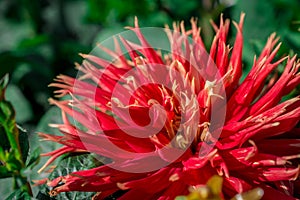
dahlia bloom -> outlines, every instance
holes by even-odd
[[[50,195],[56,195],[62,192],[75,191],[96,191],[95,199],[103,199],[121,190],[125,191],[119,199],[173,199],[179,195],[187,195],[191,187],[196,188],[206,183],[214,175],[223,176],[222,197],[226,199],[258,187],[264,190],[263,199],[295,199],[300,193],[299,167],[300,155],[300,129],[296,127],[300,118],[300,96],[282,102],[282,97],[290,93],[300,84],[299,62],[296,56],[275,59],[280,46],[274,33],[270,36],[259,57],[255,57],[252,69],[243,81],[240,80],[242,75],[242,57],[243,39],[242,30],[244,18],[242,13],[239,23],[232,22],[237,30],[236,39],[232,48],[226,43],[230,22],[221,18],[219,27],[213,24],[216,34],[207,55],[195,20],[191,20],[192,30],[185,30],[183,24],[174,25],[174,32],[166,29],[172,52],[164,53],[152,48],[135,21],[135,27],[130,28],[136,35],[141,44],[136,44],[121,37],[115,40],[115,51],[98,46],[113,58],[113,63],[94,55],[82,55],[85,60],[78,68],[82,75],[76,79],[60,74],[51,86],[59,88],[56,93],[59,97],[70,95],[71,99],[61,101],[50,99],[50,103],[59,107],[62,112],[63,123],[52,125],[60,130],[63,135],[39,134],[45,139],[64,144],[61,148],[43,155],[50,157],[43,169],[59,156],[72,152],[91,152],[110,159],[107,163],[95,168],[76,172],[50,180],[46,183],[52,188]],[[276,69],[280,66],[285,67],[280,76]],[[120,45],[124,46],[128,54],[123,56]],[[70,123],[70,117],[81,124]],[[193,46],[186,36],[193,39]]]

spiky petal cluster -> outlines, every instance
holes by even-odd
[[[51,157],[45,167],[62,154],[69,152],[93,152],[112,159],[112,163],[88,170],[80,171],[49,181],[48,185],[52,187],[51,195],[56,195],[61,192],[72,191],[96,191],[95,199],[102,199],[120,190],[126,191],[119,199],[172,199],[179,195],[187,195],[189,187],[205,184],[209,178],[216,174],[224,177],[223,190],[224,199],[257,187],[264,189],[264,199],[292,199],[300,193],[299,175],[300,137],[300,129],[296,127],[300,117],[300,96],[282,102],[282,97],[288,94],[300,83],[299,64],[296,57],[287,57],[274,61],[280,45],[274,33],[270,36],[259,57],[254,59],[253,67],[244,80],[240,83],[242,72],[242,52],[243,42],[242,29],[244,17],[242,13],[239,25],[233,22],[237,30],[236,40],[232,48],[226,43],[230,22],[221,18],[220,26],[213,25],[216,33],[209,52],[210,59],[203,60],[197,49],[190,49],[185,40],[175,34],[168,32],[169,39],[172,46],[172,53],[164,56],[150,47],[136,23],[132,29],[140,40],[140,44],[134,44],[121,38],[121,42],[128,49],[130,60],[122,55],[117,41],[115,52],[103,49],[116,60],[112,63],[93,55],[82,55],[86,60],[79,68],[84,74],[79,80],[61,74],[52,86],[58,87],[57,94],[61,96],[71,93],[72,100],[58,101],[51,99],[50,102],[62,110],[63,124],[55,125],[64,135],[60,136],[41,134],[44,138],[63,144],[62,148],[43,155]],[[160,151],[165,146],[171,153],[185,149],[181,157],[159,169],[148,172],[135,173],[116,169],[116,164],[119,169],[126,166],[137,170],[149,167],[149,163],[166,163],[168,151]],[[169,70],[161,71],[166,82],[174,84],[167,88],[157,84],[150,84],[137,88],[135,83],[142,83],[144,79],[155,79],[159,68],[145,66],[153,66],[156,64],[169,66]],[[186,32],[183,25],[179,27],[175,25],[174,29],[192,37],[199,47],[205,49],[196,22],[192,20],[192,29]],[[118,98],[113,97],[114,88],[123,75],[133,69],[138,69],[139,76],[133,76],[131,80],[122,81]],[[159,127],[163,125],[156,134],[141,138],[130,135],[125,131],[140,132],[143,127]],[[211,125],[212,106],[227,112],[223,123]],[[67,115],[72,116],[86,128],[82,131],[69,122]],[[127,151],[129,154],[112,151],[108,148],[111,143]],[[199,154],[199,149],[213,144],[212,148],[203,156]],[[161,113],[158,109],[150,111],[153,105],[160,105],[166,111]],[[193,70],[192,63],[203,63],[199,71]],[[278,77],[276,70],[279,65],[284,66],[282,74]],[[211,59],[217,67],[218,72],[212,70],[209,63]],[[122,97],[131,94],[129,103],[124,102]],[[173,71],[180,73],[182,79],[173,77]],[[174,93],[184,97],[181,103]],[[138,157],[130,157],[131,153],[140,153]],[[197,124],[196,129],[189,126],[191,122]],[[131,119],[125,114],[125,110],[129,110]],[[179,81],[185,86],[178,89]],[[92,80],[95,84],[84,81],[87,79]],[[186,118],[184,124],[180,124],[182,118]],[[105,66],[104,70],[95,66]],[[195,94],[196,99],[188,95]],[[111,110],[114,105],[117,110]],[[102,132],[99,135],[99,125]],[[222,87],[225,93],[220,92]]]

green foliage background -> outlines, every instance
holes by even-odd
[[[116,33],[123,31],[124,26],[133,25],[134,16],[137,16],[141,27],[162,27],[166,24],[171,25],[173,21],[179,21],[184,20],[187,27],[191,17],[197,17],[202,28],[202,35],[208,47],[214,34],[209,22],[210,18],[218,23],[220,14],[237,21],[241,12],[245,12],[246,16],[244,28],[244,72],[248,72],[253,61],[253,56],[260,52],[268,36],[275,31],[281,38],[283,45],[280,51],[281,55],[300,53],[300,0],[271,0],[267,1],[255,0],[188,0],[128,0],[124,1],[118,0],[0,0],[0,78],[9,72],[10,82],[6,91],[6,97],[12,104],[16,112],[16,121],[29,138],[30,149],[28,155],[34,155],[33,151],[41,145],[37,137],[36,131],[55,132],[47,127],[48,123],[58,122],[60,113],[56,108],[50,108],[47,99],[52,96],[53,89],[47,87],[58,74],[76,75],[73,63],[82,61],[78,53],[87,53],[92,50],[96,43]],[[6,198],[13,192],[10,178],[0,179],[0,196]],[[26,172],[30,179],[40,179],[42,175],[36,175],[37,166],[34,170]],[[47,151],[57,148],[54,144],[43,143],[41,151]],[[230,41],[232,44],[235,31],[233,28],[230,33]],[[34,193],[35,197],[40,190],[48,190],[34,187]],[[61,169],[69,169],[63,163]]]

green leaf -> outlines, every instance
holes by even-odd
[[[15,112],[10,102],[8,102],[3,99],[4,100],[0,101],[0,123],[2,132],[1,134],[4,139],[8,139],[10,146],[10,148],[14,151],[16,158],[20,160],[21,158],[21,153],[18,138],[19,133],[17,128],[16,127],[15,118],[14,120],[15,114]]]
[[[22,176],[21,172],[24,166],[24,163],[22,159],[22,153],[24,153],[24,160],[25,162],[29,146],[28,145],[27,134],[22,132],[20,135],[15,120],[15,112],[13,107],[11,103],[5,99],[5,91],[7,87],[8,81],[8,76],[5,76],[0,82],[0,138],[0,156],[1,160],[0,173],[0,178],[5,178],[13,175],[14,187],[16,189],[20,189],[21,193],[18,190],[8,197],[8,199],[30,199],[30,195],[26,192],[31,192],[30,186],[27,181],[26,177]],[[7,144],[3,144],[3,140]]]
[[[11,102],[13,106],[16,111],[16,120],[18,123],[22,123],[28,121],[33,118],[33,111],[31,107],[30,103],[25,97],[19,88],[15,85],[10,85],[7,87],[6,94],[6,99]]]
[[[19,143],[21,151],[22,157],[23,162],[25,163],[28,155],[29,147],[29,143],[28,136],[27,132],[23,131],[20,128],[19,131],[20,129],[19,134]]]
[[[48,42],[49,42],[49,37],[46,35],[38,35],[32,38],[26,38],[20,42],[18,48],[22,49],[35,48]]]
[[[49,124],[57,124],[62,123],[61,112],[59,108],[53,106],[45,113],[39,122],[36,129],[37,130],[40,132],[51,133],[55,134],[59,134],[60,132],[56,129],[49,127]]]
[[[10,194],[13,190],[13,178],[0,178],[0,195],[1,199],[4,199],[10,195]]]
[[[14,174],[8,170],[5,166],[0,166],[0,178],[2,179],[3,178],[7,178],[12,176]]]
[[[24,190],[19,189],[17,190],[16,190],[7,197],[6,200],[31,200],[31,196],[26,192],[22,191]]]
[[[7,73],[0,81],[0,101],[3,101],[5,97],[5,91],[7,87],[9,81],[9,77]]]
[[[2,151],[4,156],[4,151],[8,151],[10,148],[10,146],[9,141],[7,137],[6,132],[3,126],[0,123],[0,142],[1,152],[0,156],[1,155],[0,159],[1,161],[2,153]]]
[[[9,152],[6,152],[6,156],[5,165],[8,170],[12,172],[20,171],[22,169],[23,165],[22,161],[18,158],[18,154],[15,149],[13,149]]]
[[[8,140],[11,148],[15,153],[16,156],[20,161],[21,157],[21,153],[18,138],[19,133],[17,128],[16,127],[15,118],[14,120],[15,114],[15,112],[10,102],[3,100],[4,101],[0,101],[0,124],[2,128],[1,130],[5,132],[6,135],[6,138],[2,132],[2,137],[9,139]]]
[[[79,171],[88,169],[101,165],[101,163],[91,154],[84,154],[82,155],[67,155],[59,162],[57,166],[51,174],[50,173],[49,179],[53,179],[59,176],[63,176],[71,173],[75,171]],[[69,192],[65,193],[61,193],[57,196],[56,197],[57,200],[74,199],[91,199],[91,197],[96,193],[92,192]],[[49,188],[44,187],[41,191],[45,195],[49,192]]]
[[[26,162],[26,167],[27,169],[31,169],[36,165],[39,163],[40,157],[40,148],[36,148],[34,151],[30,152],[29,158],[27,164]]]
[[[14,122],[13,121],[15,116],[15,112],[13,108],[13,107],[10,102],[6,101],[1,101],[0,104],[0,110],[1,108],[0,113],[1,111],[0,116],[1,123],[7,123],[8,127],[8,128],[12,128]]]

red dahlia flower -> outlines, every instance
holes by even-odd
[[[75,79],[61,74],[51,86],[61,88],[55,92],[60,96],[71,95],[72,99],[61,101],[50,99],[50,103],[56,105],[62,110],[63,124],[53,125],[61,131],[62,135],[58,136],[41,133],[42,138],[64,144],[62,148],[43,155],[51,157],[42,169],[47,166],[60,155],[70,152],[91,152],[109,158],[110,162],[92,169],[74,172],[47,182],[52,189],[50,195],[71,191],[96,191],[95,199],[103,199],[121,190],[125,190],[120,199],[173,199],[179,195],[188,195],[188,188],[203,185],[215,174],[223,177],[222,196],[227,199],[258,186],[264,190],[263,199],[293,199],[300,195],[299,167],[300,149],[300,129],[296,127],[300,117],[300,96],[282,102],[282,97],[290,93],[300,83],[299,62],[295,56],[274,60],[281,44],[276,45],[278,40],[273,33],[270,37],[260,56],[254,59],[253,68],[242,82],[242,54],[243,40],[242,29],[244,18],[242,13],[239,24],[234,23],[237,30],[236,40],[232,48],[226,43],[230,22],[221,18],[220,26],[212,25],[217,33],[207,55],[195,20],[191,20],[192,30],[185,31],[183,24],[174,25],[175,32],[165,29],[171,46],[171,52],[159,51],[150,45],[136,22],[135,27],[129,29],[136,34],[140,44],[134,43],[121,37],[115,39],[115,51],[99,45],[102,50],[113,58],[112,62],[93,55],[81,55],[86,59],[81,66],[77,66],[82,75]],[[276,72],[277,66],[285,66],[280,77]],[[69,117],[80,123],[80,127],[70,122]],[[121,49],[126,49],[125,55]]]

